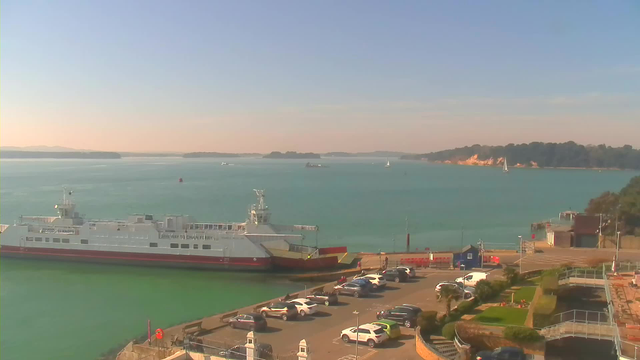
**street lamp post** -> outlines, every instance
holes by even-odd
[[[616,234],[617,234],[616,249],[616,261],[620,260],[619,259],[619,251],[620,235],[620,231],[617,231]]]
[[[522,236],[518,236],[519,240],[520,255],[519,268],[519,272],[522,273],[522,257],[523,245],[522,247],[523,240]]]
[[[356,360],[358,359],[358,353],[359,335],[359,313],[357,310],[352,313],[356,315],[356,350],[355,354]]]

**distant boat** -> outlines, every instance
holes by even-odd
[[[325,165],[319,164],[314,164],[307,162],[305,165],[306,168],[327,168],[330,167]]]
[[[222,162],[221,165],[224,166],[229,165],[227,162]]]
[[[179,183],[182,183],[183,181],[183,179],[181,178],[179,178]]]
[[[503,164],[503,171],[504,173],[508,173],[509,171],[507,163],[507,160],[505,156]]]
[[[387,162],[385,166],[385,168],[390,168],[391,167],[390,162],[388,159]]]

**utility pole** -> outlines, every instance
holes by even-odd
[[[620,231],[617,231],[616,234],[617,234],[616,249],[616,261],[619,261],[619,251],[620,235]]]
[[[519,238],[520,255],[519,268],[519,272],[522,273],[522,255],[523,245],[522,247],[523,240],[522,236],[518,236]]]
[[[480,261],[481,269],[483,269],[484,253],[484,243],[481,238],[480,240],[479,238],[478,245],[479,245]]]
[[[462,227],[461,230],[461,243],[460,248],[462,251],[463,246],[464,248],[463,242],[464,244],[464,227]]]
[[[410,241],[409,226],[408,217],[406,217],[406,247],[407,247],[406,251],[409,252],[410,252]]]
[[[599,216],[599,236],[602,236],[602,213],[600,213]]]
[[[356,315],[356,347],[355,360],[358,360],[358,353],[359,335],[359,313],[357,310],[352,313]]]

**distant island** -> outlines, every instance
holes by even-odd
[[[343,152],[329,152],[322,155],[325,157],[383,157],[398,158],[405,155],[410,155],[404,152],[386,151],[374,151],[372,152],[359,152],[355,153]]]
[[[183,154],[182,158],[233,158],[240,157],[240,155],[235,153],[228,153],[208,152],[194,152],[190,153],[187,153]]]
[[[484,166],[499,166],[503,164],[506,157],[509,167],[522,167],[541,168],[546,167],[557,168],[630,169],[640,169],[640,150],[633,149],[630,145],[615,148],[610,146],[603,145],[579,145],[572,141],[563,143],[550,143],[534,142],[527,144],[511,144],[504,146],[490,146],[476,145],[423,154],[407,155],[402,156],[401,159],[408,160],[425,160],[438,163]]]
[[[121,154],[114,152],[79,152],[67,151],[63,152],[39,151],[22,151],[4,150],[0,152],[0,158],[29,159],[121,159]]]
[[[319,159],[322,157],[318,154],[314,153],[301,153],[290,151],[284,153],[275,151],[263,156],[263,158],[274,159]]]

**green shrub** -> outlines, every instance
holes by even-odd
[[[439,327],[437,321],[437,311],[424,311],[419,314],[418,320],[418,324],[421,328],[421,332],[426,335],[434,333]]]
[[[525,327],[511,326],[507,326],[503,331],[503,335],[505,339],[516,342],[525,343],[530,343],[539,341],[545,338],[535,330],[530,328]]]
[[[481,301],[485,302],[491,299],[495,296],[495,292],[490,281],[486,280],[481,280],[476,283],[475,290],[475,297]]]
[[[540,285],[543,290],[544,294],[551,294],[558,290],[558,276],[556,275],[549,275],[543,277],[541,282]]]
[[[450,322],[443,327],[442,332],[442,336],[447,339],[452,341],[455,337],[455,328],[456,322]]]
[[[497,295],[508,288],[509,288],[509,284],[506,281],[502,280],[495,280],[491,282],[491,286],[494,291],[494,294]]]
[[[553,295],[541,295],[538,299],[533,310],[535,314],[549,315],[553,313],[556,307],[557,303],[557,296]]]
[[[533,327],[540,328],[546,327],[554,324],[554,316],[552,315],[540,314],[534,312],[533,315]]]
[[[462,314],[467,314],[471,312],[475,307],[476,306],[475,302],[469,301],[463,301],[457,305],[457,310]]]

